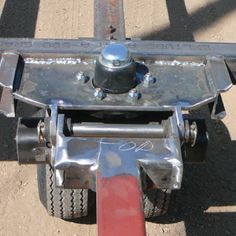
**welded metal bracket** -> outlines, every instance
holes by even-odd
[[[55,148],[56,152],[53,162],[56,169],[64,172],[64,180],[59,187],[74,188],[90,188],[96,191],[96,178],[97,172],[108,177],[124,174],[135,176],[140,179],[139,173],[141,169],[146,173],[153,182],[156,187],[163,189],[179,189],[181,186],[183,168],[178,128],[174,117],[170,117],[165,123],[166,132],[162,134],[162,138],[144,138],[112,137],[114,138],[96,137],[95,133],[89,137],[66,137],[63,132],[65,123],[64,116],[58,115],[57,144]],[[122,129],[122,125],[120,125],[118,129]]]
[[[59,57],[53,58],[47,56],[44,58],[23,57],[21,66],[17,68],[18,56],[14,54],[5,54],[1,63],[1,82],[4,94],[9,93],[6,98],[1,100],[1,109],[3,113],[14,116],[14,99],[22,101],[38,107],[45,108],[50,107],[52,103],[58,102],[60,108],[67,109],[72,109],[93,110],[97,109],[114,110],[158,110],[173,109],[178,106],[185,110],[195,109],[206,103],[215,102],[212,108],[213,114],[218,112],[220,97],[218,100],[219,94],[226,91],[233,85],[224,59],[220,57],[209,57],[204,61],[182,61],[182,59],[172,61],[166,60],[159,55],[146,57],[145,60],[141,55],[133,56],[137,63],[137,71],[136,75],[139,81],[137,88],[141,96],[139,100],[135,102],[127,99],[128,94],[107,94],[105,98],[101,101],[95,99],[93,82],[94,72],[94,58],[96,55],[87,56],[77,55],[76,58],[65,58],[63,54]],[[148,86],[145,85],[144,77],[148,70],[156,82]],[[84,71],[87,75],[88,80],[84,83],[80,82],[76,76],[80,71]],[[11,55],[14,61],[9,63],[15,63],[15,65],[10,64],[11,70],[6,69],[6,55]],[[21,77],[15,75],[19,70],[23,71]],[[5,79],[6,73],[10,73],[8,78],[7,85]],[[13,88],[14,83],[18,86]],[[66,91],[61,89],[67,87]],[[222,114],[217,117],[222,118]]]
[[[167,189],[180,189],[183,170],[182,152],[184,161],[203,161],[194,154],[204,154],[208,138],[205,126],[198,126],[198,120],[185,120],[183,114],[208,103],[212,119],[221,119],[226,115],[220,94],[229,90],[236,78],[236,44],[227,44],[125,40],[125,31],[123,1],[107,0],[95,0],[95,39],[66,40],[0,39],[0,112],[9,117],[17,116],[14,108],[18,101],[34,106],[42,110],[43,116],[29,117],[25,119],[19,119],[17,134],[17,150],[19,164],[48,163],[55,169],[57,187],[62,188],[89,188],[97,191],[98,234],[103,236],[114,235],[146,235],[142,202],[143,180],[143,172],[151,181],[154,188]],[[136,68],[134,89],[120,94],[110,93],[104,89],[98,88],[94,81],[96,62],[105,46],[118,43],[129,50]],[[184,155],[195,150],[192,159]],[[122,123],[119,116],[123,116]]]
[[[18,83],[15,79],[16,75],[17,66],[19,62],[19,54],[14,53],[10,51],[5,51],[2,55],[1,57],[0,66],[0,112],[4,114],[5,116],[10,117],[15,117],[14,98],[13,94],[14,88],[14,84]]]

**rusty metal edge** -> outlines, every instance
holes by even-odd
[[[96,39],[119,40],[125,40],[125,24],[124,17],[123,0],[95,0],[94,3],[94,35]]]

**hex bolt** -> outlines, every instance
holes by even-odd
[[[140,99],[141,95],[141,93],[136,90],[138,89],[132,89],[131,91],[130,89],[128,96],[129,96],[129,100],[130,99],[133,101],[138,101],[136,100]]]
[[[106,97],[106,93],[100,88],[96,88],[94,91],[94,97],[99,100],[101,100],[105,98]]]
[[[156,78],[151,75],[152,74],[148,73],[144,76],[143,86],[145,87],[149,87],[156,82]]]
[[[78,80],[79,81],[83,83],[84,83],[88,82],[89,78],[90,77],[86,76],[84,72],[80,71],[81,72],[78,72],[76,76]]]

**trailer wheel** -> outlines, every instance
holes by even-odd
[[[69,220],[74,219],[88,215],[88,196],[89,190],[85,189],[64,189],[56,188],[55,183],[55,176],[54,169],[49,165],[41,164],[37,166],[38,187],[39,197],[41,202],[47,210],[48,214],[62,219]]]
[[[167,212],[170,199],[171,191],[172,190],[166,189],[147,189],[143,194],[143,202],[144,212],[145,218],[150,218],[163,215]]]

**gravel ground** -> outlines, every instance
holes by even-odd
[[[191,165],[185,165],[183,185],[182,190],[174,193],[172,198],[170,211],[167,216],[147,222],[147,232],[149,236],[164,235],[185,235],[189,236],[196,235],[236,235],[236,147],[235,143],[236,135],[236,128],[234,120],[236,116],[235,91],[234,88],[223,97],[228,115],[222,122],[215,122],[209,121],[209,115],[204,107],[199,115],[206,115],[211,140],[209,145],[208,162],[197,166]],[[236,27],[236,0],[230,0],[178,0],[125,0],[125,13],[127,37],[164,40],[236,42],[236,35],[234,31]],[[14,162],[9,163],[1,162],[0,166],[1,170],[0,177],[0,235],[33,235],[37,236],[46,235],[80,236],[91,235],[96,235],[96,226],[94,217],[75,223],[67,222],[49,217],[39,201],[37,196],[36,171],[34,166],[19,166]],[[93,1],[71,0],[20,0],[0,0],[0,37],[68,38],[91,37],[93,33]],[[1,157],[10,159],[15,156],[14,139],[15,120],[10,121],[0,118]]]

